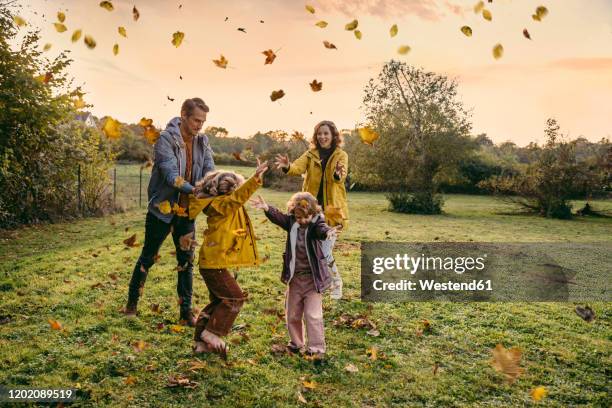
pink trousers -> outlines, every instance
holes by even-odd
[[[303,326],[306,325],[307,345],[307,351],[314,353],[325,353],[326,347],[324,333],[324,325],[322,303],[322,295],[315,290],[312,274],[300,274],[293,277],[286,291],[286,322],[290,340],[289,346],[295,348],[301,349],[304,345],[304,331]]]

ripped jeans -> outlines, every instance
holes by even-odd
[[[142,295],[149,270],[155,262],[155,258],[168,234],[172,232],[178,266],[177,287],[177,293],[179,298],[181,317],[186,317],[191,311],[194,250],[185,251],[180,248],[180,237],[195,232],[195,222],[187,217],[174,216],[170,224],[167,224],[148,211],[146,216],[144,246],[133,271],[129,286],[128,301],[128,306],[136,307],[138,300]]]
[[[194,341],[201,341],[200,335],[205,330],[213,333],[219,336],[224,336],[229,333],[238,314],[247,296],[241,289],[233,275],[226,269],[200,269],[200,272],[210,293],[210,302],[200,313],[197,319],[194,336]]]

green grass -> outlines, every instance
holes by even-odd
[[[192,330],[176,333],[168,329],[177,321],[175,262],[170,238],[160,251],[161,259],[150,272],[137,319],[127,320],[118,312],[126,300],[128,280],[141,248],[126,249],[121,241],[135,232],[142,243],[145,209],[137,209],[105,218],[92,218],[76,222],[25,228],[0,234],[0,315],[12,315],[12,321],[0,327],[0,384],[45,387],[79,387],[80,405],[125,406],[304,406],[298,400],[298,390],[311,406],[532,406],[529,391],[535,386],[545,386],[549,393],[542,406],[610,406],[609,369],[611,365],[612,309],[610,303],[593,303],[598,318],[590,325],[575,315],[572,303],[427,303],[369,304],[359,301],[360,240],[428,241],[561,242],[612,241],[612,223],[610,219],[583,218],[570,221],[549,220],[537,217],[498,215],[509,207],[489,197],[455,195],[447,197],[444,216],[399,215],[387,212],[383,193],[350,193],[351,227],[341,238],[335,253],[345,282],[346,300],[337,303],[324,299],[328,360],[322,366],[298,357],[271,355],[270,345],[287,341],[284,324],[273,311],[282,311],[284,287],[278,280],[285,233],[268,222],[261,213],[251,210],[261,254],[270,254],[270,260],[258,268],[241,268],[238,281],[250,296],[236,322],[248,336],[230,334],[230,363],[226,365],[214,356],[200,358],[205,364],[198,370],[190,371]],[[524,374],[511,386],[490,365],[491,351],[497,343],[522,348]],[[367,314],[380,330],[380,337],[367,336],[366,330],[334,326],[333,322],[343,313]],[[179,373],[200,384],[194,389],[166,388],[167,377]],[[196,271],[194,278],[195,304],[200,307],[207,303],[206,287]],[[291,194],[262,190],[262,196],[282,208]],[[431,332],[417,335],[423,318],[431,321]],[[48,317],[62,322],[65,331],[50,330]],[[366,351],[375,345],[379,350],[377,361],[369,359]],[[148,346],[138,354],[131,345],[142,339]],[[159,303],[163,312],[158,315],[149,309],[152,303]],[[303,380],[315,381],[315,389],[304,389]],[[205,226],[205,218],[198,218],[198,237]],[[351,374],[344,369],[350,363],[360,370]],[[611,202],[598,202],[599,207],[612,208]],[[131,375],[136,383],[124,383]],[[237,168],[248,175],[252,169]],[[116,282],[108,274],[117,274]]]

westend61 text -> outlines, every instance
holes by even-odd
[[[381,291],[412,291],[416,290],[429,291],[492,291],[492,287],[491,280],[473,280],[470,282],[454,282],[450,281],[444,282],[437,282],[433,280],[418,280],[418,287],[417,282],[406,280],[402,280],[398,282],[384,282],[381,280],[375,280],[373,283],[374,290]]]

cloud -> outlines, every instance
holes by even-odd
[[[334,11],[339,12],[349,17],[357,17],[364,14],[385,18],[390,17],[396,17],[406,15],[414,15],[425,20],[437,21],[444,15],[440,9],[437,1],[433,0],[354,0],[350,1],[340,0],[327,0],[321,3],[320,8],[324,11]]]
[[[550,62],[547,66],[554,68],[561,68],[580,71],[587,70],[612,70],[612,58],[602,57],[596,57],[586,58],[577,57],[575,58],[570,58],[560,59]]]

